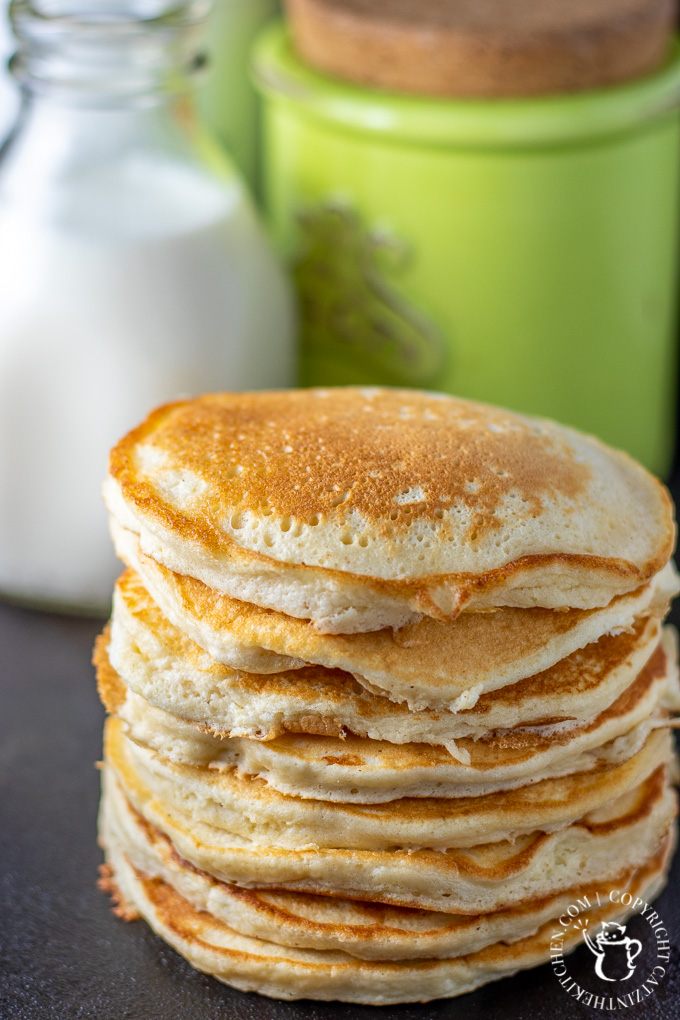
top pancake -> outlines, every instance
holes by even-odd
[[[570,429],[455,398],[409,390],[339,389],[210,395],[161,407],[113,449],[105,492],[109,508],[118,523],[139,535],[143,550],[159,562],[238,599],[313,621],[320,631],[348,633],[400,625],[420,614],[449,619],[465,608],[516,607],[589,608],[600,606],[648,581],[670,557],[674,536],[672,506],[665,489],[630,458]]]

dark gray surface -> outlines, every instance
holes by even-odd
[[[80,1017],[101,1020],[236,1020],[434,1020],[441,1017],[474,1020],[565,1020],[605,1014],[575,1002],[560,988],[549,966],[486,987],[459,999],[419,1006],[373,1008],[309,1002],[281,1003],[229,989],[195,971],[139,921],[127,925],[110,914],[108,901],[94,886],[101,857],[94,838],[99,779],[94,765],[99,755],[103,712],[97,699],[89,653],[98,627],[96,623],[0,605],[0,1016],[5,1020],[69,1020]],[[641,1005],[615,1013],[650,1020],[672,1020],[680,1016],[680,853],[669,886],[656,905],[670,932],[673,947],[670,970],[656,995]],[[593,969],[585,946],[572,959],[572,976],[588,981]]]

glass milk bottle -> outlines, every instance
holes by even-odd
[[[189,69],[199,64],[200,28],[209,6],[202,0],[171,4],[150,0],[14,0],[11,17],[20,48],[11,65],[23,91],[22,112],[0,160],[0,596],[38,605],[97,613],[106,610],[116,569],[100,494],[109,447],[156,403],[206,390],[262,388],[290,385],[293,374],[293,316],[288,284],[264,236],[240,178],[196,126],[185,93]]]

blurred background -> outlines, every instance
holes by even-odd
[[[558,419],[621,447],[666,479],[672,474],[677,428],[678,185],[680,180],[680,57],[674,0],[587,0],[502,3],[329,0],[199,0],[2,0],[0,106],[0,393],[0,592],[6,599],[78,613],[106,614],[116,570],[99,493],[109,447],[158,403],[207,390],[350,384],[413,386],[444,391]]]

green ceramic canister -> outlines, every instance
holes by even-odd
[[[667,473],[672,455],[676,380],[675,325],[680,124],[680,44],[660,69],[632,82],[589,91],[518,99],[443,99],[378,91],[315,71],[297,56],[286,28],[277,22],[260,37],[255,52],[255,79],[265,98],[265,197],[276,242],[294,271],[301,304],[301,384],[394,384],[438,389],[567,422],[627,450],[659,474]]]

